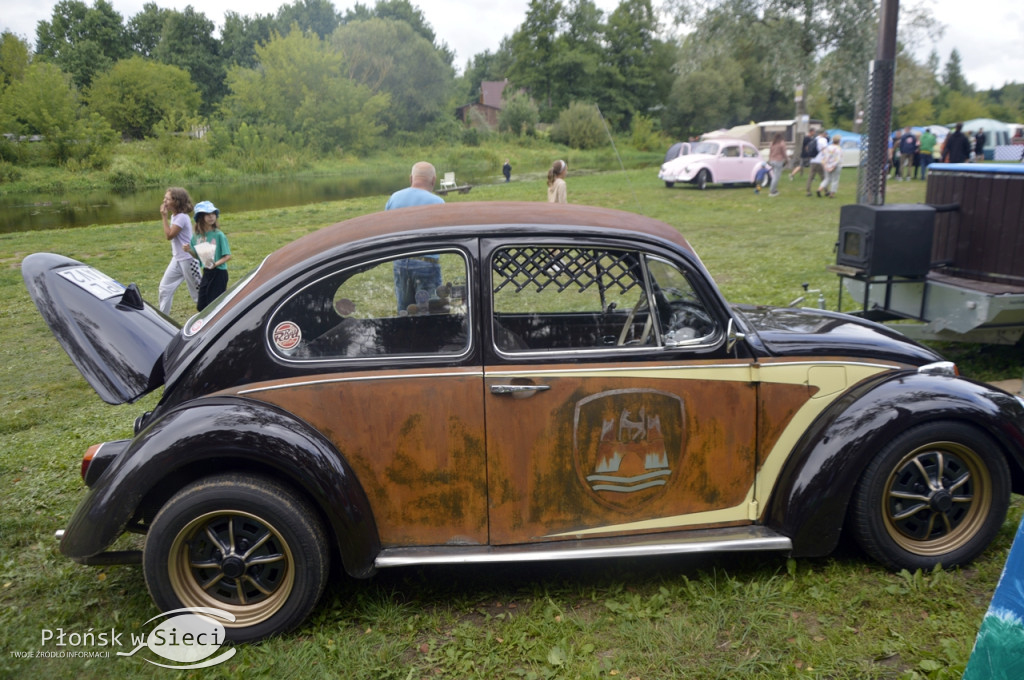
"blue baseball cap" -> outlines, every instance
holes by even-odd
[[[219,211],[211,201],[202,201],[195,205],[194,212],[194,216],[198,216],[200,214],[207,214],[212,213],[219,216]]]

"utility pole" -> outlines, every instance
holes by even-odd
[[[809,118],[806,111],[806,107],[805,86],[801,83],[795,86],[795,92],[794,99],[796,108],[795,112],[794,141],[793,154],[790,158],[791,162],[787,167],[792,166],[794,167],[802,162],[800,156],[804,138],[808,132],[809,124]]]

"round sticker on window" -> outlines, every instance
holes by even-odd
[[[273,341],[276,346],[283,351],[289,351],[294,349],[301,341],[302,334],[300,328],[294,323],[289,321],[285,321],[278,324],[273,331]]]

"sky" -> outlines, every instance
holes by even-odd
[[[1008,82],[1024,83],[1024,3],[1019,0],[927,0],[937,20],[946,26],[945,34],[938,42],[926,41],[912,48],[919,61],[924,62],[933,47],[939,56],[941,66],[945,64],[953,47],[959,51],[964,75],[971,84],[980,89],[999,87]],[[412,4],[421,10],[440,41],[446,42],[456,53],[455,65],[460,71],[469,59],[485,50],[496,51],[503,37],[510,35],[524,21],[529,0],[412,0]],[[0,32],[9,30],[34,44],[36,23],[50,19],[57,0],[0,0]],[[286,0],[152,0],[162,8],[184,9],[189,3],[220,27],[226,10],[243,15],[273,14]],[[140,11],[147,0],[111,0],[111,4],[126,20]],[[620,0],[594,0],[597,6],[608,14],[618,5]],[[334,0],[335,7],[342,13],[355,4],[356,0]],[[375,0],[362,0],[364,5],[373,6]],[[90,7],[94,0],[84,0]],[[655,0],[656,8],[664,3]]]

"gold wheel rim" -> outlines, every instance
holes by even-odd
[[[992,482],[989,471],[973,448],[954,442],[936,442],[917,448],[906,455],[888,476],[882,501],[882,514],[886,532],[901,548],[920,556],[934,556],[946,554],[961,548],[972,540],[982,528],[992,504]]]
[[[235,616],[234,623],[224,623],[225,627],[241,628],[258,624],[270,618],[285,604],[294,587],[295,563],[291,548],[278,529],[258,516],[240,511],[217,511],[204,514],[192,520],[175,537],[168,557],[168,569],[171,586],[185,607],[211,607],[227,611]]]

